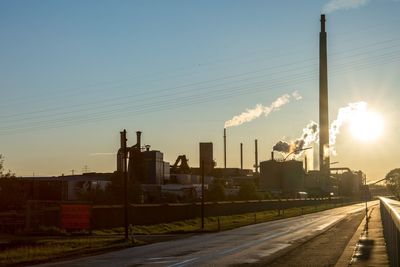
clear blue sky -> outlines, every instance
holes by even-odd
[[[261,160],[267,159],[274,143],[283,138],[289,140],[300,136],[303,127],[311,120],[318,121],[318,47],[319,15],[329,0],[312,1],[80,1],[2,1],[0,7],[0,151],[6,158],[6,167],[20,175],[58,175],[74,169],[79,173],[85,164],[93,171],[114,171],[116,162],[114,155],[90,155],[94,153],[114,153],[119,147],[119,131],[126,128],[131,146],[135,143],[135,130],[143,130],[143,142],[164,153],[165,160],[173,162],[178,155],[187,154],[191,166],[198,166],[198,141],[214,141],[214,155],[218,166],[222,166],[222,134],[224,122],[259,103],[267,106],[280,95],[298,90],[303,97],[301,101],[293,102],[267,117],[263,117],[243,125],[228,129],[228,166],[239,166],[239,143],[244,142],[245,167],[251,168],[253,161],[254,138],[259,140]],[[350,138],[345,128],[338,138],[336,159],[343,166],[365,171],[369,179],[380,178],[397,165],[400,156],[398,112],[400,76],[400,2],[391,0],[371,0],[358,8],[338,10],[327,15],[329,66],[330,118],[334,118],[339,107],[355,101],[365,101],[385,116],[385,133],[380,140],[366,145]]]

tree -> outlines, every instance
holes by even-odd
[[[15,175],[11,173],[10,170],[6,173],[5,174],[4,167],[4,158],[2,154],[0,154],[0,178],[7,178],[12,177]]]
[[[93,203],[96,204],[107,204],[111,202],[109,198],[109,195],[107,191],[102,188],[99,184],[98,184],[88,190],[83,190],[78,193],[79,195],[80,200],[88,201]]]
[[[240,200],[253,200],[258,199],[257,190],[256,186],[254,182],[244,182],[240,187],[239,191],[238,196]]]
[[[0,153],[0,211],[16,209],[22,209],[26,201],[26,193],[21,185],[10,171],[6,172],[4,170],[4,158]]]
[[[388,188],[397,198],[398,199],[400,199],[400,168],[397,168],[392,170],[385,176],[386,182],[386,184]]]
[[[225,198],[225,188],[221,181],[216,179],[215,179],[211,185],[209,190],[205,193],[207,193],[205,200],[206,198],[206,201],[223,201]]]

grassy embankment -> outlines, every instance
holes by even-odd
[[[53,259],[66,258],[81,255],[93,254],[103,251],[112,250],[164,240],[166,240],[165,236],[157,239],[157,235],[176,234],[185,234],[205,232],[211,232],[231,229],[251,224],[264,222],[306,214],[337,207],[335,204],[323,204],[323,205],[292,208],[281,211],[279,216],[276,210],[227,216],[213,217],[209,217],[205,218],[205,229],[201,229],[201,218],[154,225],[142,226],[134,226],[131,238],[135,242],[126,242],[123,238],[123,228],[107,229],[93,231],[92,236],[70,236],[64,235],[45,237],[25,237],[23,236],[13,237],[10,246],[0,251],[0,266],[13,264],[17,265],[22,264],[48,261]]]

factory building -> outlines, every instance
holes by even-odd
[[[18,177],[12,180],[18,184],[28,200],[61,200],[65,201],[67,200],[74,201],[80,199],[80,193],[91,190],[96,188],[104,190],[111,181],[114,174],[112,173],[85,173],[81,175],[67,175],[48,177]]]
[[[142,152],[144,160],[144,177],[143,181],[147,184],[163,184],[165,180],[169,180],[170,176],[170,167],[168,162],[163,162],[163,153],[154,150],[152,151],[146,151]]]
[[[213,171],[215,165],[213,157],[213,143],[211,142],[201,142],[199,145],[200,154],[199,161],[200,159],[199,166],[201,167],[203,163],[204,165],[204,174],[206,175],[210,175]]]
[[[279,161],[272,158],[271,160],[260,162],[260,177],[259,184],[260,190],[270,192],[276,195],[295,196],[297,192],[304,191],[304,181],[305,173],[303,167],[303,162],[294,160],[284,161]]]
[[[363,184],[365,183],[366,175],[361,171],[352,171],[347,168],[333,168],[331,169],[337,172],[330,175],[337,180],[338,189],[338,193],[343,196],[347,196],[352,197],[359,198],[363,197],[363,192],[364,188]]]
[[[126,140],[121,140],[121,146],[117,154],[117,172],[120,173],[123,171],[124,161],[124,155],[128,157],[128,176],[130,180],[140,184],[152,184],[159,185],[163,184],[165,180],[170,180],[170,168],[168,162],[164,162],[163,158],[163,154],[159,151],[155,150],[150,150],[150,146],[146,144],[144,152],[142,151],[141,140],[141,131],[136,131],[137,139],[137,143],[131,147],[124,147]]]
[[[304,178],[304,189],[308,194],[310,196],[321,196],[338,195],[337,183],[335,178],[329,176],[323,175],[321,175],[321,172],[316,170],[312,170],[307,172]]]
[[[338,188],[341,180],[337,177],[324,175],[319,171],[311,170],[313,171],[308,171],[304,170],[302,161],[292,160],[287,161],[274,159],[272,152],[271,160],[260,162],[260,177],[259,184],[260,190],[269,192],[276,196],[283,196],[296,197],[298,192],[306,192],[308,196],[326,196],[337,195],[340,193]],[[358,195],[355,189],[353,193],[343,192],[347,196],[354,196]],[[343,183],[350,183],[345,176],[343,179]],[[349,179],[354,183],[356,183],[353,178]],[[348,184],[344,186],[348,188]]]
[[[360,171],[352,171],[348,168],[330,168],[331,171],[337,172],[327,176],[318,171],[313,171],[305,172],[301,161],[292,160],[288,161],[281,161],[272,159],[260,163],[261,174],[259,183],[260,190],[270,192],[274,195],[279,196],[284,196],[295,197],[297,192],[306,192],[309,197],[318,196],[344,196],[358,199],[362,198],[365,190],[363,184],[366,178],[364,173]]]

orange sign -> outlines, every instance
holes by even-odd
[[[91,207],[91,205],[85,204],[77,204],[69,203],[67,204],[61,204],[61,228],[68,230],[90,230]]]

